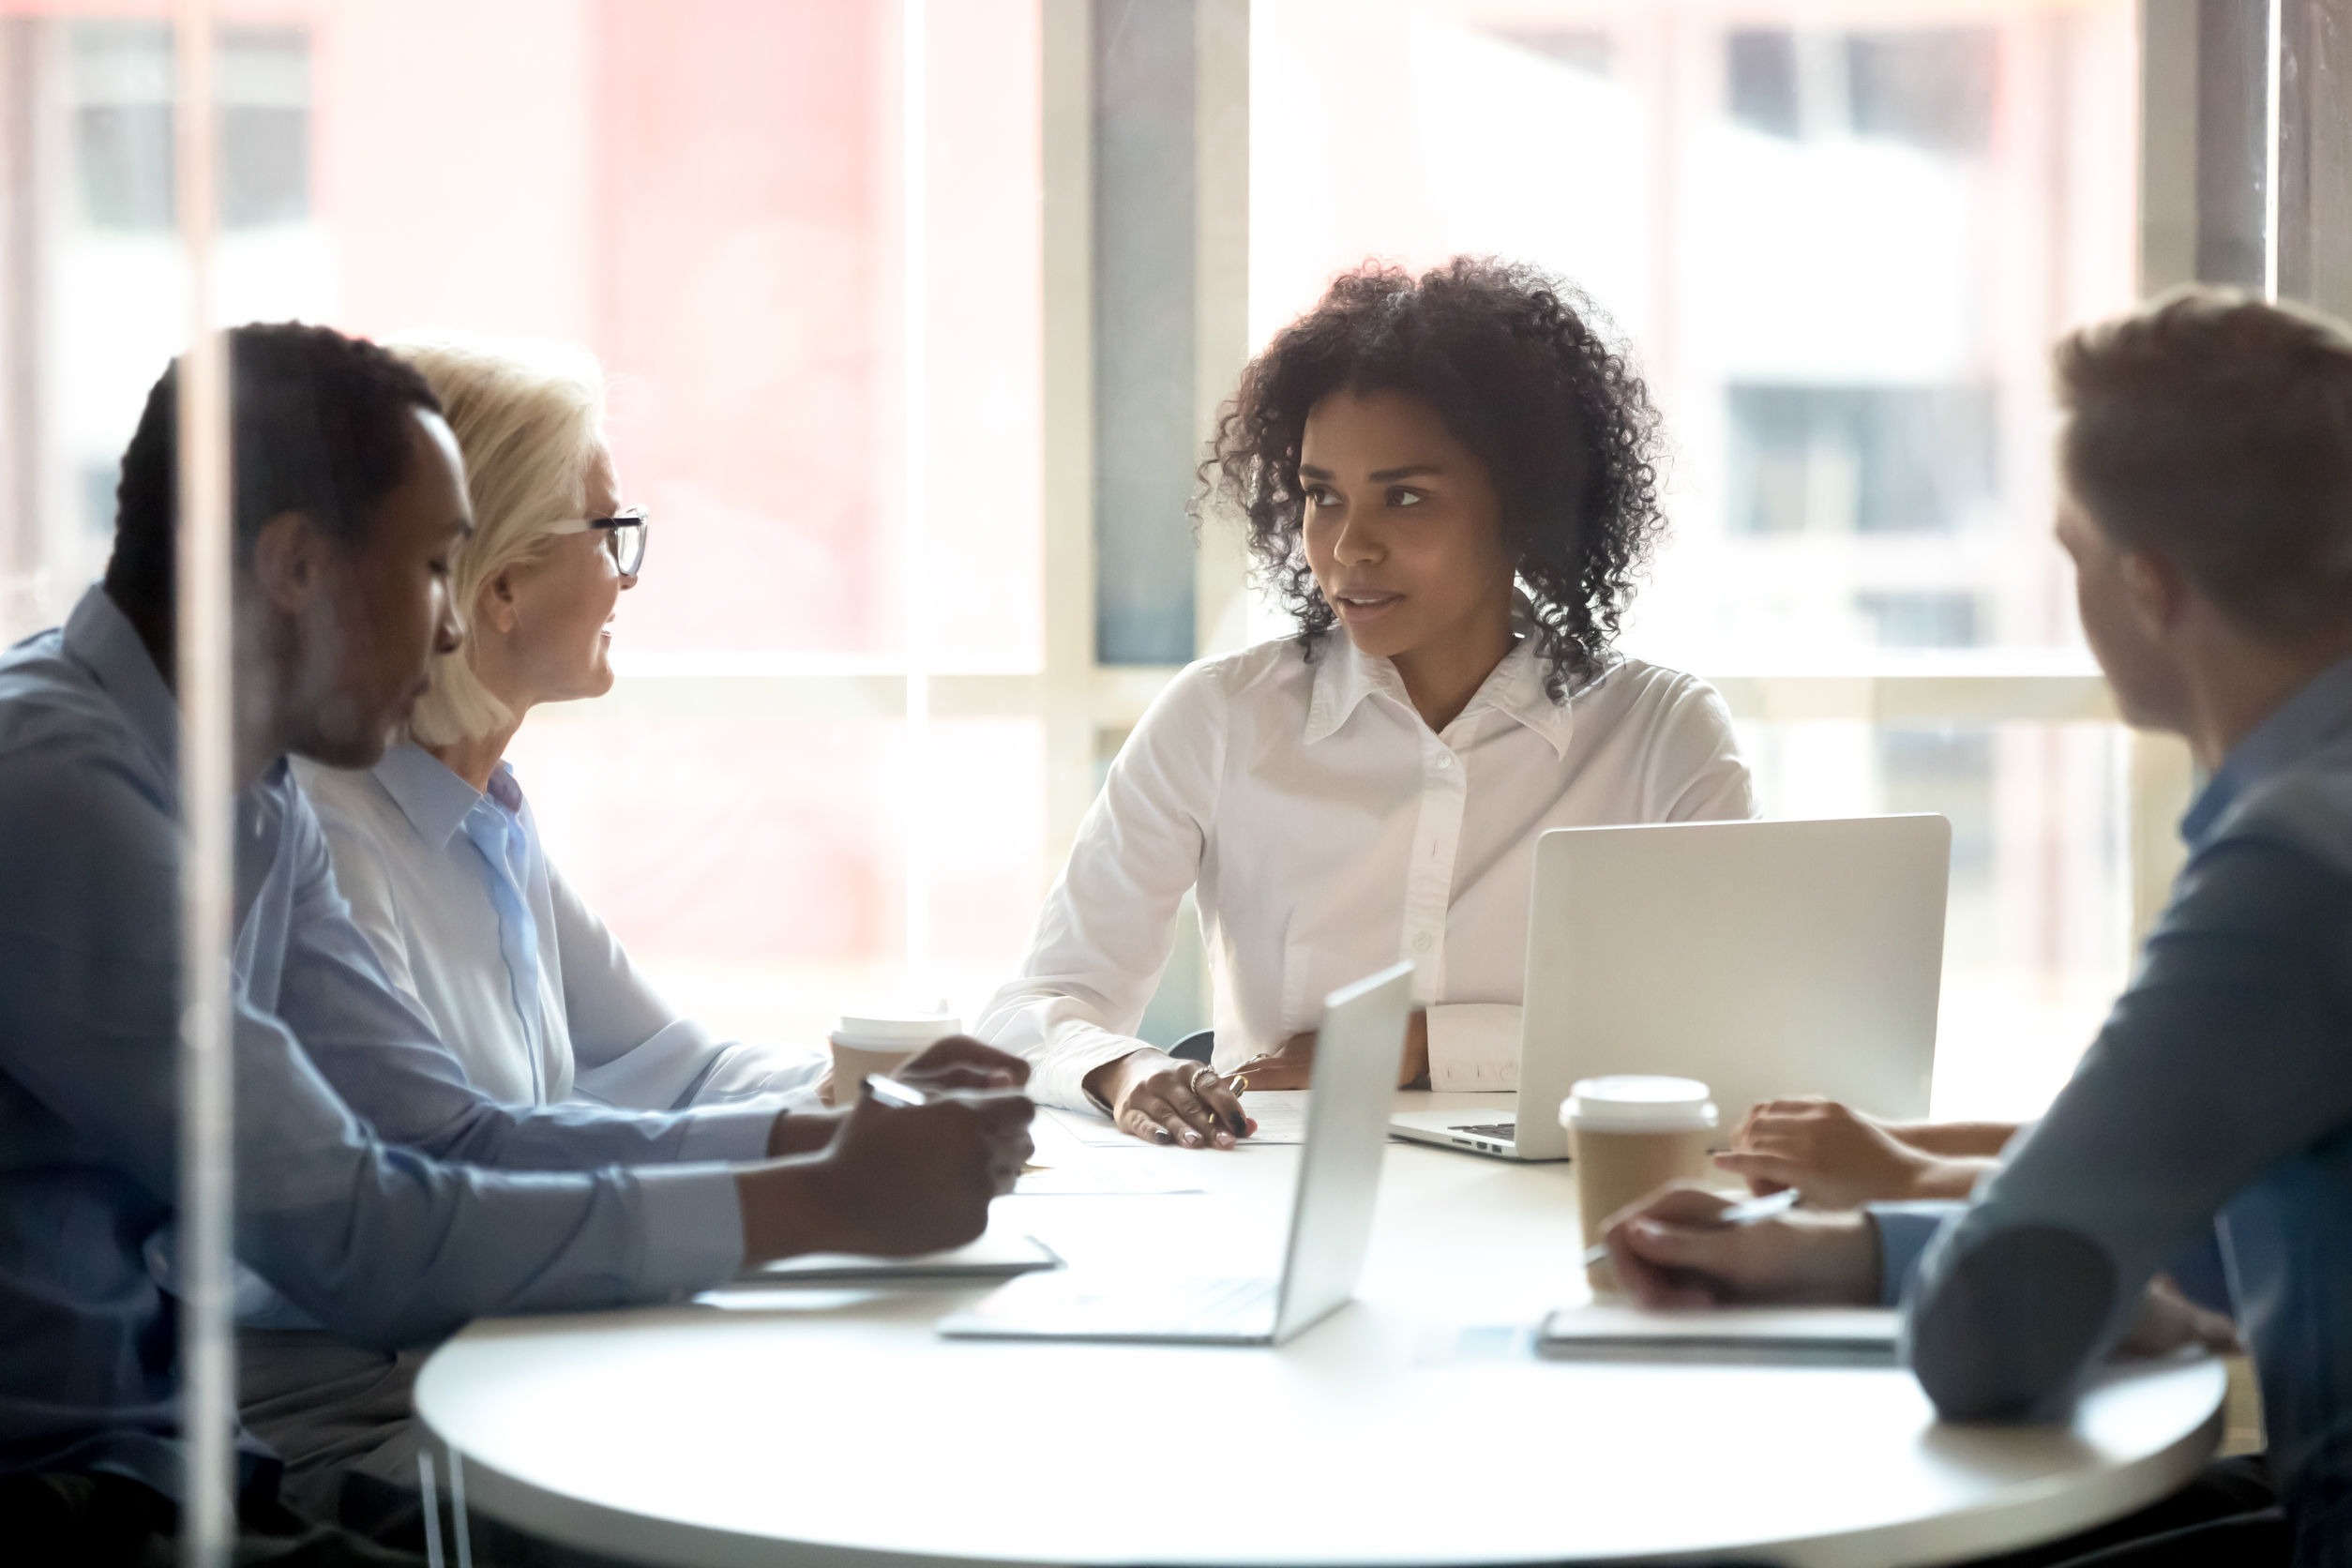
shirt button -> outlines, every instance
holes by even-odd
[[[1455,759],[1451,752],[1440,753],[1435,765],[1441,770],[1452,768]]]
[[[1426,953],[1431,949],[1434,943],[1434,938],[1428,933],[1425,932],[1414,936],[1411,945],[1416,952]]]

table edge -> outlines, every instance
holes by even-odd
[[[1659,1563],[1719,1561],[1726,1550],[1796,1568],[1921,1568],[2042,1545],[2102,1526],[2152,1503],[2188,1482],[2217,1452],[2226,1426],[2227,1375],[2221,1360],[2209,1356],[2200,1363],[2212,1380],[2212,1404],[2204,1419],[2171,1444],[2118,1466],[2096,1484],[2049,1486],[2042,1497],[1937,1516],[1933,1553],[1916,1556],[1921,1521],[1903,1521],[1844,1534],[1653,1554],[1613,1553],[1605,1560],[1578,1559],[1572,1548],[1550,1557],[1556,1562]],[[1199,1560],[1138,1556],[1117,1558],[938,1556],[772,1535],[749,1535],[687,1521],[641,1515],[518,1479],[469,1455],[432,1427],[420,1407],[416,1418],[454,1464],[462,1458],[467,1506],[564,1545],[681,1568],[767,1568],[782,1549],[811,1568],[999,1568],[1035,1563],[1065,1568],[1204,1568]],[[1410,1560],[1431,1568],[1492,1568],[1508,1560],[1469,1555],[1455,1558]],[[1274,1568],[1309,1568],[1308,1560],[1252,1559]],[[1404,1568],[1403,1560],[1357,1559],[1366,1568]],[[1312,1568],[1328,1568],[1329,1560],[1318,1558]]]

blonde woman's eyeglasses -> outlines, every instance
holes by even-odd
[[[626,507],[615,516],[580,520],[557,525],[549,532],[559,535],[602,530],[606,547],[621,576],[635,576],[641,570],[650,519],[642,505]]]

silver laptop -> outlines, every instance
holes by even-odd
[[[1578,1078],[1618,1073],[1672,1074],[1709,1083],[1727,1134],[1753,1103],[1782,1095],[1824,1094],[1881,1116],[1913,1120],[1928,1113],[1950,860],[1951,824],[1940,815],[1912,815],[1835,820],[1670,824],[1551,830],[1538,839],[1531,900],[1517,1089],[1488,1112],[1422,1110],[1396,1114],[1390,1130],[1399,1138],[1522,1160],[1565,1159],[1569,1149],[1558,1108]]]
[[[951,1337],[1077,1339],[1258,1345],[1281,1344],[1325,1318],[1350,1298],[1360,1274],[1374,1213],[1386,1129],[1410,1006],[1411,964],[1406,962],[1328,996],[1311,1078],[1304,1135],[1282,1273],[1276,1277],[1143,1279],[1136,1276],[1091,1278],[1081,1270],[1017,1278],[965,1312],[942,1319],[939,1332]]]

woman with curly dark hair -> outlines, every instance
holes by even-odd
[[[1040,920],[1021,973],[988,1009],[981,1033],[1033,1060],[1033,1093],[1050,1103],[1100,1106],[1135,1136],[1191,1147],[1229,1147],[1251,1126],[1227,1083],[1132,1036],[1168,956],[1183,894],[1194,889],[1215,971],[1215,1062],[1262,1088],[1304,1087],[1322,996],[1402,957],[1419,965],[1403,1080],[1446,1089],[1513,1089],[1533,840],[1550,827],[1751,817],[1753,792],[1720,699],[1692,677],[1621,656],[1613,645],[1636,581],[1665,525],[1657,501],[1657,418],[1643,383],[1576,292],[1530,267],[1463,257],[1420,276],[1372,264],[1345,276],[1248,365],[1202,465],[1203,503],[1239,514],[1260,574],[1298,620],[1296,636],[1190,666],[1153,703],[1115,762]]]

